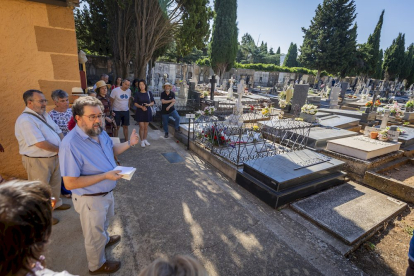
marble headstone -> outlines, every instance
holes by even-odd
[[[344,83],[341,83],[341,92],[340,96],[343,100],[345,96],[345,95],[349,85],[350,84],[346,82],[342,82]]]
[[[308,94],[309,85],[307,84],[296,84],[294,90],[293,96],[291,101],[292,105],[292,107],[296,105],[298,105],[300,111],[300,109],[306,102]],[[293,107],[292,110],[291,112],[293,112]]]
[[[377,140],[371,139],[367,137],[361,136],[356,136],[328,141],[327,150],[340,153],[346,155],[364,160],[367,160],[383,155],[397,151],[400,149],[400,143],[394,142],[384,142]]]

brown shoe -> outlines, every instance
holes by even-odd
[[[59,223],[59,220],[56,218],[52,218],[52,225],[57,225],[55,224]]]
[[[109,247],[117,243],[121,240],[121,236],[119,235],[112,235],[114,236],[110,236],[110,240],[109,241],[106,245],[105,248]]]
[[[121,266],[121,262],[117,261],[109,261],[107,260],[98,270],[92,271],[89,270],[89,274],[93,275],[104,274],[108,274],[113,273],[119,270]]]
[[[62,204],[62,205],[54,209],[57,210],[66,210],[71,208],[71,205],[67,204]]]

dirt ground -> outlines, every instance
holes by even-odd
[[[408,264],[408,253],[409,243],[413,234],[414,226],[414,205],[409,203],[409,207],[405,211],[382,229],[350,255],[349,258],[354,264],[370,275],[393,275],[404,276]]]
[[[413,186],[414,186],[414,179],[413,172],[414,166],[411,164],[406,164],[399,167],[383,173],[385,176],[394,178],[395,179],[403,182],[408,185]]]

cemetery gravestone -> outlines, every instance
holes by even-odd
[[[299,110],[306,102],[309,88],[309,85],[307,84],[298,84],[296,85],[295,86],[293,96],[291,102],[292,100],[292,106],[298,105],[299,106]]]
[[[341,90],[339,87],[334,87],[331,89],[330,98],[330,108],[335,109],[335,108],[339,108],[338,101],[339,101],[339,97]]]
[[[343,100],[345,97],[345,95],[349,85],[350,84],[346,82],[342,82],[344,83],[341,83],[341,92],[340,96]]]
[[[378,156],[384,155],[393,152],[398,151],[400,147],[400,143],[390,142],[384,142],[377,140],[371,139],[367,137],[361,136],[351,137],[333,140],[329,141],[327,145],[327,150],[340,153],[346,155],[364,160],[368,160]]]
[[[272,207],[276,208],[300,198],[343,183],[345,179],[346,174],[340,171],[344,162],[322,155],[310,150],[306,149],[274,156],[262,158],[245,162],[243,171],[239,171],[236,178],[236,182],[243,187]]]

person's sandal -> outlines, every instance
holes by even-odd
[[[121,266],[121,262],[117,261],[109,261],[107,260],[100,268],[94,271],[90,271],[89,269],[89,274],[93,275],[106,274],[110,274],[115,272],[119,270]]]

